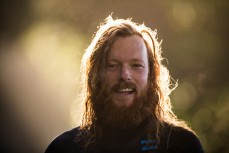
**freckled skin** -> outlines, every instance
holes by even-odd
[[[127,107],[131,106],[136,98],[140,96],[141,91],[146,87],[148,80],[148,76],[149,70],[147,50],[144,42],[142,38],[136,35],[132,36],[124,37],[118,37],[112,46],[108,54],[107,63],[107,70],[105,76],[106,80],[105,85],[106,91],[112,94],[111,101],[117,106],[123,106]],[[121,82],[129,82],[135,84],[136,88],[133,92],[119,92],[111,90],[114,85]]]

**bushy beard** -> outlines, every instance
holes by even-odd
[[[152,102],[150,102],[148,98],[149,96],[149,90],[146,86],[141,92],[138,97],[134,100],[132,105],[128,107],[122,106],[117,106],[111,99],[112,90],[111,89],[110,93],[106,93],[103,95],[105,95],[104,99],[102,103],[103,104],[103,108],[99,114],[99,119],[105,127],[106,126],[112,128],[123,130],[133,129],[137,127],[151,114],[152,110]],[[116,86],[113,88],[117,88],[117,84]],[[128,85],[131,86],[131,84]]]

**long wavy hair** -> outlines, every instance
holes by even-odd
[[[149,73],[148,80],[149,90],[148,99],[152,104],[151,113],[149,121],[146,128],[147,130],[148,137],[151,137],[153,131],[156,133],[156,139],[160,142],[160,135],[163,131],[166,124],[182,127],[191,131],[191,130],[184,121],[178,120],[176,115],[173,113],[169,95],[173,91],[178,84],[170,77],[168,69],[161,63],[163,59],[161,55],[161,41],[158,41],[157,34],[156,30],[152,31],[149,27],[148,29],[143,23],[142,25],[132,22],[131,19],[114,19],[109,15],[105,20],[105,22],[100,25],[98,30],[89,46],[85,51],[84,55],[82,59],[81,67],[82,79],[82,97],[85,104],[85,109],[80,127],[85,133],[84,138],[86,142],[86,146],[94,143],[102,136],[103,132],[103,127],[100,123],[98,117],[100,112],[98,107],[101,107],[101,101],[103,101],[104,81],[102,75],[106,73],[106,62],[109,50],[114,42],[118,37],[126,37],[136,35],[140,36],[144,41],[147,48],[148,55],[149,69]]]

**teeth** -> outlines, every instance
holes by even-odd
[[[118,90],[120,92],[132,92],[134,90],[130,88],[126,88]]]

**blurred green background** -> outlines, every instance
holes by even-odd
[[[101,21],[113,12],[113,18],[132,18],[133,22],[143,23],[152,29],[157,29],[159,40],[163,40],[162,46],[164,63],[169,68],[171,75],[180,84],[171,96],[175,112],[179,118],[186,120],[197,133],[203,144],[205,151],[209,153],[229,153],[228,143],[229,139],[229,59],[229,49],[228,45],[229,35],[228,25],[229,21],[229,0],[117,0],[66,0],[62,1],[54,0],[2,0],[0,4],[0,97],[1,103],[0,112],[1,125],[0,129],[1,139],[1,147],[9,152],[20,153],[24,152],[42,153],[53,138],[59,134],[78,125],[81,111],[83,107],[78,96],[80,79],[79,66],[84,49],[89,45],[92,37]]]

